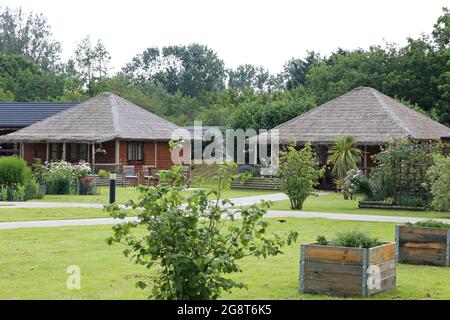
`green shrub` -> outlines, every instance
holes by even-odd
[[[450,211],[450,156],[444,157],[440,156],[436,156],[436,164],[429,169],[427,173],[431,181],[431,190],[432,198],[431,207],[438,211]]]
[[[352,230],[336,232],[336,238],[330,241],[327,240],[325,236],[318,236],[317,240],[316,240],[318,244],[322,245],[335,246],[347,247],[364,248],[370,248],[378,246],[382,244],[378,239],[356,229]]]
[[[8,199],[8,188],[6,187],[1,187],[0,185],[0,201],[7,201]]]
[[[109,173],[108,171],[104,169],[100,169],[98,172],[98,176],[102,178],[107,178],[109,177]]]
[[[63,172],[60,172],[49,175],[46,180],[46,194],[57,195],[71,194],[74,189],[73,182],[73,181],[70,175],[68,175]]]
[[[393,198],[395,195],[395,186],[392,177],[388,173],[384,171],[383,167],[381,167],[376,169],[370,178],[369,181],[372,197],[368,197],[364,200],[383,201],[388,198]]]
[[[24,185],[20,185],[12,187],[11,186],[5,187],[0,187],[0,201],[15,201],[19,202],[24,201],[35,199],[42,199],[44,195],[43,191],[37,183],[33,180],[29,180]]]
[[[434,164],[434,154],[441,152],[440,144],[420,142],[409,139],[392,139],[386,147],[381,148],[381,152],[373,156],[377,166],[375,174],[371,179],[373,184],[374,200],[383,200],[388,197],[397,198],[398,194],[418,194],[429,195],[431,187],[429,177],[427,174],[428,169]]]
[[[22,159],[15,156],[9,157],[0,157],[0,186],[15,186],[24,185],[27,180],[31,177],[31,169],[27,165],[26,161]]]
[[[291,144],[286,151],[282,152],[280,156],[280,166],[278,172],[283,184],[283,191],[288,195],[292,209],[301,209],[306,198],[314,192],[314,188],[318,183],[319,178],[324,174],[324,168],[320,168],[316,155],[313,151],[310,143],[306,143],[304,147],[300,150],[296,150],[295,144]]]
[[[408,207],[425,207],[427,206],[427,202],[422,196],[408,195],[403,195],[398,198],[396,202],[398,205]]]
[[[0,201],[16,201],[15,199],[17,196],[16,188],[12,187],[13,186],[9,186],[7,187],[0,187]]]
[[[450,228],[450,224],[447,224],[439,221],[431,220],[425,220],[427,221],[422,221],[414,223],[408,223],[405,225],[412,227],[416,226],[418,227],[422,227],[441,228]]]
[[[25,201],[29,200],[38,199],[42,199],[44,196],[44,192],[41,187],[37,182],[33,180],[29,180],[25,185],[24,194],[24,199]]]
[[[33,175],[32,173],[33,180],[34,180],[40,185],[45,185],[45,180],[47,172],[47,168],[42,164],[42,160],[38,158],[35,158],[32,166],[33,170]]]
[[[124,255],[130,260],[152,270],[147,275],[143,275],[137,286],[142,289],[149,286],[151,298],[172,300],[179,299],[188,300],[193,299],[197,300],[216,299],[224,292],[229,292],[235,288],[244,288],[245,284],[227,276],[242,270],[239,262],[246,257],[264,258],[282,254],[282,247],[293,244],[297,238],[297,232],[287,232],[283,235],[276,235],[269,232],[268,224],[263,218],[270,204],[255,205],[233,209],[222,204],[230,204],[230,200],[219,198],[223,190],[233,178],[227,174],[230,170],[226,165],[219,167],[217,177],[212,178],[218,185],[212,190],[197,190],[187,196],[180,187],[183,183],[183,170],[181,166],[173,166],[171,170],[163,171],[161,175],[162,184],[150,188],[138,187],[141,195],[138,203],[130,202],[133,208],[143,208],[137,211],[138,219],[117,224],[113,228],[113,235],[107,240],[108,244],[120,243],[125,245]],[[110,205],[105,208],[114,218],[124,219],[130,210],[122,210],[116,205]],[[185,202],[189,210],[181,206]],[[228,217],[225,224],[222,217]],[[215,200],[209,201],[213,195]],[[241,219],[234,219],[239,215]]]
[[[17,186],[13,189],[12,201],[16,201],[21,202],[26,200],[25,197],[25,186],[21,185]]]

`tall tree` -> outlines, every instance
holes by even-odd
[[[288,61],[283,67],[282,72],[278,76],[278,78],[281,82],[284,89],[290,90],[305,84],[306,80],[306,76],[311,66],[322,60],[319,54],[313,51],[307,51],[307,55],[305,59],[293,58]]]
[[[142,53],[133,58],[133,60],[124,67],[122,71],[127,75],[134,78],[142,83],[147,82],[160,82],[169,93],[174,93],[178,91],[187,96],[196,96],[205,91],[218,91],[224,88],[225,71],[223,62],[214,51],[205,46],[198,44],[192,44],[188,46],[171,46],[163,47],[161,51],[157,48],[148,48]]]
[[[448,49],[450,45],[450,14],[449,9],[445,7],[441,10],[443,10],[443,14],[438,18],[436,24],[435,22],[434,28],[432,32],[433,39],[435,44],[441,49]]]
[[[262,67],[258,67],[250,64],[246,64],[238,66],[235,70],[232,69],[228,70],[228,88],[241,92],[245,89],[252,89],[256,91],[268,91],[270,84],[270,72]]]
[[[107,76],[111,59],[111,56],[99,38],[95,46],[93,46],[89,36],[82,39],[75,51],[75,55],[74,59],[76,68],[82,80],[84,86],[87,90],[88,94],[91,95],[94,93],[94,86],[102,81]]]
[[[60,43],[52,38],[51,28],[46,19],[42,14],[35,14],[33,13],[25,14],[21,8],[13,9],[8,7],[0,8],[0,53],[6,55],[23,55],[28,57],[38,64],[45,70],[50,70],[54,71],[59,68],[59,64],[61,49]]]
[[[21,55],[0,55],[0,87],[4,92],[8,93],[8,100],[14,97],[16,101],[43,101],[54,100],[63,94],[65,82],[63,76],[54,74],[42,69],[43,68],[28,57]]]

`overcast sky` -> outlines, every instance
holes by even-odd
[[[307,50],[314,50],[326,55],[338,47],[346,49],[367,48],[373,44],[382,44],[384,40],[404,44],[407,36],[416,37],[422,33],[430,33],[443,6],[450,6],[450,0],[312,0],[308,1],[280,0],[275,1],[257,0],[129,0],[125,1],[103,0],[2,0],[1,4],[13,7],[20,6],[26,10],[43,13],[48,19],[56,39],[62,43],[64,60],[71,57],[77,42],[86,35],[90,35],[92,40],[101,38],[111,54],[113,67],[118,70],[135,55],[148,47],[197,42],[207,45],[218,53],[228,67],[235,67],[241,64],[249,63],[263,66],[274,72],[278,72],[290,57],[304,57]]]

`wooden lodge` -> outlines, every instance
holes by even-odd
[[[31,165],[36,157],[44,161],[64,160],[74,163],[84,160],[90,163],[95,172],[102,168],[119,173],[123,165],[132,165],[139,169],[144,165],[162,169],[169,169],[173,164],[168,142],[172,139],[172,133],[179,127],[174,124],[112,93],[103,93],[99,95],[22,129],[4,136],[0,136],[0,142],[20,144],[19,154]]]
[[[409,138],[420,141],[442,141],[449,146],[446,150],[450,150],[450,129],[443,125],[408,107],[394,99],[370,87],[359,87],[351,91],[319,106],[299,116],[272,129],[278,130],[280,143],[282,148],[290,143],[294,142],[300,147],[309,141],[316,150],[321,165],[326,165],[329,147],[340,137],[349,136],[354,138],[363,152],[364,157],[360,164],[360,169],[366,171],[375,165],[372,156],[380,152],[380,148],[385,145],[393,138]],[[332,186],[332,178],[330,172],[327,172],[327,176],[322,182],[322,187]],[[261,134],[270,136],[271,131]]]

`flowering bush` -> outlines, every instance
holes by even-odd
[[[73,165],[65,161],[57,161],[49,163],[44,167],[46,168],[45,179],[45,183],[47,190],[47,194],[67,194],[74,193],[78,192],[79,185],[81,179],[88,177],[91,173],[91,169],[88,163],[81,161],[77,164]]]
[[[344,178],[343,192],[346,192],[350,194],[355,194],[358,192],[359,186],[359,181],[363,175],[362,171],[353,169],[349,171],[348,171],[345,177]]]
[[[373,196],[373,194],[370,183],[368,179],[361,170],[353,169],[348,171],[346,177],[345,175],[344,182],[342,192],[346,193],[352,197],[354,195],[359,195],[357,194],[363,195],[367,198],[371,199]]]
[[[80,179],[79,190],[79,194],[82,195],[92,195],[96,194],[96,189],[95,178],[92,176],[86,176]]]
[[[78,181],[78,180],[87,176],[91,173],[91,169],[89,164],[84,161],[80,161],[77,165],[73,165],[65,161],[58,161],[54,162],[50,162],[47,166],[47,171],[49,175],[57,173],[66,175],[71,177],[74,181]]]

